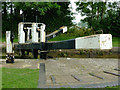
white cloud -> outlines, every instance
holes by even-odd
[[[70,0],[72,9],[71,10],[70,8],[71,12],[76,13],[72,15],[76,18],[73,20],[72,21],[72,22],[77,24],[78,23],[79,23],[81,19],[85,18],[85,16],[81,16],[80,12],[79,14],[78,11],[76,11],[77,6],[76,6],[75,2],[79,1],[77,0]]]

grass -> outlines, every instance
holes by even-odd
[[[76,38],[76,37],[71,35],[71,36],[68,34],[61,34],[57,36],[56,37],[49,40],[50,41],[59,41],[72,39]]]
[[[119,44],[120,37],[113,37],[113,41],[112,39],[113,43],[113,46],[116,47],[120,47],[120,42]]]
[[[0,41],[5,42],[6,42],[6,38],[3,34],[2,38],[0,38]],[[14,42],[18,42],[18,37],[15,36],[14,41]],[[1,39],[2,39],[2,40],[1,41]]]
[[[22,69],[8,68],[2,68],[2,88],[37,88],[39,76],[39,69]]]

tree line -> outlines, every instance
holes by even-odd
[[[18,23],[21,22],[38,22],[45,23],[46,25],[46,30],[47,32],[51,32],[57,29],[62,26],[69,26],[73,25],[72,21],[73,19],[71,11],[69,10],[69,6],[70,2],[2,2],[2,27],[3,35],[5,35],[5,31],[10,30],[17,34],[18,27]],[[109,33],[113,35],[114,36],[119,36],[120,28],[120,8],[117,2],[112,3],[110,2],[84,2],[78,1],[77,3],[76,1],[77,8],[76,10],[83,16],[87,16],[81,21],[89,23],[88,24],[88,28],[92,28],[95,31],[99,30],[103,30],[104,33]],[[21,12],[22,10],[22,14]]]
[[[46,25],[46,30],[49,32],[51,32],[57,29],[62,26],[66,25],[68,26],[72,25],[72,17],[70,16],[71,12],[69,11],[69,7],[67,6],[71,3],[69,2],[63,2],[65,3],[61,2],[2,2],[2,30],[4,35],[5,33],[5,31],[10,30],[16,34],[17,34],[18,23],[21,22],[34,22],[45,23]]]
[[[86,22],[88,23],[88,27],[93,29],[95,31],[99,30],[103,30],[104,33],[109,33],[113,35],[114,36],[119,36],[120,30],[120,8],[118,4],[118,2],[112,2],[114,3],[110,2],[82,2],[78,1],[80,2],[76,2],[77,7],[78,6],[76,10],[80,12],[82,16],[86,16],[86,18],[85,18],[81,21]]]

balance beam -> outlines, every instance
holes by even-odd
[[[24,49],[43,49],[44,47],[44,50],[48,50],[63,49],[102,49],[100,50],[107,49],[112,49],[112,35],[110,34],[96,34],[98,35],[94,35],[83,37],[81,37],[73,39],[61,41],[50,42],[40,43],[24,44],[19,44],[16,49],[23,49],[24,46]]]

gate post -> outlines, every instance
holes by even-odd
[[[7,56],[6,61],[6,63],[14,63],[14,58],[13,45],[13,41],[12,43],[13,39],[13,38],[10,31],[6,31],[6,51],[7,55],[5,56]]]
[[[40,36],[40,42],[45,42],[46,41],[45,34],[45,26],[47,25],[43,24],[41,25]]]
[[[18,39],[19,43],[25,43],[25,32],[23,30],[24,24],[23,23],[19,23],[18,26]]]
[[[36,27],[37,29],[37,25],[38,24],[34,23],[32,25],[32,42],[35,43],[33,42],[38,42],[38,33]]]

